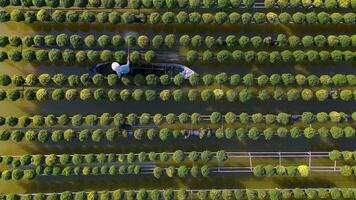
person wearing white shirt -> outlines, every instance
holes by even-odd
[[[112,70],[116,72],[119,77],[120,77],[125,74],[129,73],[130,69],[130,68],[129,64],[130,65],[129,57],[128,55],[127,62],[128,63],[121,65],[117,62],[113,62],[111,65]]]

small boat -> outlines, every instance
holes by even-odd
[[[141,64],[130,64],[129,68],[128,73],[121,75],[134,75],[132,76],[139,74],[145,75],[152,74],[159,76],[166,74],[170,75],[171,78],[179,74],[183,75],[184,78],[187,79],[196,72],[194,72],[194,71],[184,65],[171,63],[143,63]],[[92,75],[97,74],[101,74],[105,76],[109,75],[110,74],[116,74],[116,73],[111,67],[112,62],[107,62],[109,63],[104,63],[98,64],[89,70]]]

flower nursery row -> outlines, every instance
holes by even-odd
[[[310,89],[287,89],[277,88],[269,90],[265,89],[254,90],[246,88],[244,89],[230,89],[226,91],[219,89],[207,89],[199,90],[195,89],[183,90],[179,89],[171,90],[167,89],[163,90],[149,90],[137,89],[131,90],[127,89],[119,90],[112,89],[108,90],[99,88],[100,89],[49,89],[42,88],[38,89],[27,89],[23,90],[19,89],[8,89],[6,90],[0,89],[0,101],[6,100],[15,101],[22,99],[28,101],[64,101],[72,101],[76,100],[87,101],[91,100],[100,101],[110,101],[114,102],[121,101],[173,101],[177,102],[188,101],[192,102],[199,101],[207,102],[208,101],[216,101],[225,100],[229,102],[240,102],[244,103],[252,100],[267,101],[273,100],[280,101],[309,101],[313,100],[322,101],[330,100],[335,101],[352,101],[356,100],[356,90],[343,89],[339,90],[321,89],[314,91]]]
[[[130,131],[113,128],[107,129],[92,129],[72,130],[74,129],[52,130],[41,129],[24,131],[18,130],[10,130],[4,129],[0,130],[0,141],[7,141],[11,140],[15,142],[20,142],[25,140],[29,142],[38,141],[43,143],[51,141],[52,142],[69,142],[74,141],[87,142],[91,141],[96,142],[107,141],[111,142],[124,139],[122,138],[133,138],[136,140],[145,140],[143,139],[153,140],[158,139],[162,141],[166,141],[170,139],[187,139],[191,138],[208,139],[234,139],[238,141],[253,140],[257,140],[261,139],[270,140],[274,137],[279,138],[283,138],[290,137],[294,139],[303,138],[312,139],[317,137],[335,139],[355,139],[355,128],[348,126],[344,128],[336,126],[332,126],[331,128],[322,127],[318,128],[309,127],[305,128],[293,127],[294,126],[288,128],[284,127],[274,128],[248,127],[250,128],[220,128],[216,129],[206,128],[202,128],[197,130],[175,129],[171,130],[167,128],[159,129],[154,128],[146,129],[141,128]]]
[[[343,123],[348,122],[353,123],[356,119],[356,112],[349,114],[341,112],[331,111],[330,113],[322,112],[317,113],[307,112],[303,112],[299,114],[293,114],[281,112],[274,114],[267,114],[257,113],[249,114],[244,112],[237,114],[230,112],[223,114],[219,112],[211,112],[211,114],[205,115],[197,113],[187,114],[189,113],[179,113],[181,114],[169,113],[165,115],[161,113],[152,114],[146,113],[139,114],[135,113],[124,114],[122,113],[116,113],[112,114],[108,113],[104,113],[100,115],[90,114],[85,115],[81,114],[68,115],[64,114],[60,115],[49,114],[46,116],[39,115],[15,117],[15,116],[0,117],[0,126],[6,125],[12,127],[30,127],[28,126],[37,127],[70,126],[119,126],[124,124],[128,124],[132,126],[139,125],[148,125],[152,124],[159,126],[166,123],[170,125],[179,123],[184,124],[199,124],[203,123],[220,124],[224,123],[229,124],[239,123],[244,124],[277,124],[286,125],[301,122],[307,124],[311,124],[316,122],[321,123]]]
[[[203,47],[210,48],[226,46],[230,48],[237,48],[235,47],[247,48],[254,47],[252,48],[270,47],[274,46],[286,48],[287,47],[293,48],[302,47],[308,48],[315,47],[321,48],[326,47],[339,47],[343,48],[350,47],[356,47],[356,35],[310,35],[300,36],[294,35],[288,36],[284,34],[279,34],[275,37],[267,36],[245,36],[227,35],[226,37],[218,36],[186,35],[179,36],[174,34],[156,35],[150,37],[146,35],[133,35],[123,36],[118,34],[113,36],[105,35],[94,36],[94,35],[81,36],[76,34],[72,35],[63,33],[58,35],[37,35],[33,36],[29,35],[23,36],[14,36],[0,35],[0,47],[12,46],[17,47],[22,45],[26,47],[52,47],[57,46],[63,48],[69,48],[68,47],[77,49],[86,48],[121,48],[129,45],[130,47],[149,48],[159,49],[163,47],[170,48],[177,48],[177,43],[179,46],[188,47],[201,48]]]
[[[29,23],[40,22],[69,23],[79,23],[120,24],[190,24],[355,24],[356,16],[354,12],[342,13],[310,12],[306,13],[298,12],[291,14],[286,12],[278,13],[272,12],[264,13],[260,12],[252,13],[247,12],[243,13],[232,12],[232,13],[221,12],[211,13],[189,12],[181,11],[177,13],[173,12],[166,12],[162,13],[154,12],[150,13],[122,12],[109,12],[105,11],[101,12],[87,11],[82,12],[78,11],[49,10],[41,9],[37,11],[26,11],[22,9],[15,9],[11,11],[1,10],[0,13],[0,22],[6,22],[10,21],[17,22],[25,22]]]
[[[67,76],[61,73],[51,75],[45,73],[37,75],[35,74],[29,74],[25,76],[15,74],[11,76],[6,74],[0,74],[0,86],[12,86],[19,87],[23,86],[30,87],[56,87],[60,86],[75,87],[99,87],[106,86],[110,87],[121,86],[168,86],[166,85],[182,86],[187,85],[192,87],[201,86],[210,86],[216,84],[230,86],[255,86],[264,87],[269,85],[274,86],[308,86],[313,87],[317,86],[332,87],[349,87],[356,86],[356,75],[352,74],[319,75],[311,74],[307,76],[302,74],[294,75],[290,73],[277,74],[265,75],[267,74],[258,75],[250,73],[244,75],[240,74],[235,74],[229,75],[225,72],[217,74],[203,74],[205,75],[194,74],[187,79],[179,74],[173,77],[171,77],[167,74],[158,77],[157,75],[153,74],[146,75],[138,74],[134,76],[126,76],[118,77],[117,74],[112,74],[105,76],[98,74],[91,76],[87,73],[79,76],[74,74]]]

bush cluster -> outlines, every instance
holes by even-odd
[[[274,64],[279,63],[293,63],[310,62],[314,63],[319,62],[330,62],[330,61],[338,63],[343,62],[355,62],[356,59],[355,52],[347,50],[345,51],[336,50],[330,51],[324,51],[308,50],[304,51],[300,50],[290,51],[291,50],[277,51],[273,51],[269,52],[265,51],[246,51],[236,50],[232,52],[226,50],[222,50],[218,52],[214,52],[207,50],[203,52],[199,52],[194,50],[189,50],[186,55],[186,60],[190,63],[199,62],[210,62],[217,61],[220,63],[239,62],[254,63],[270,63]],[[101,51],[91,50],[82,50],[76,51],[69,49],[62,50],[54,49],[49,50],[43,49],[39,50],[25,49],[21,51],[16,49],[11,49],[8,51],[0,51],[0,62],[7,60],[17,62],[22,61],[57,62],[61,61],[65,63],[83,63],[88,61],[96,63],[99,62],[109,62],[111,61],[126,62],[127,54],[124,50],[115,51],[105,50]],[[156,55],[155,51],[149,50],[143,56],[137,51],[132,51],[130,54],[130,61],[133,63],[138,63],[143,59],[147,62],[151,62],[155,59]]]
[[[68,166],[64,167],[58,166],[38,166],[33,168],[21,169],[19,168],[11,170],[5,170],[0,173],[2,180],[23,180],[21,179],[31,180],[38,176],[42,175],[49,176],[68,176],[107,175],[123,175],[132,174],[139,175],[141,172],[141,166],[132,164],[133,165],[122,165],[118,166],[114,165],[109,165],[105,165],[93,166]],[[193,177],[199,177],[199,175],[206,177],[210,175],[210,169],[208,165],[188,167],[184,165],[178,167],[174,166],[169,166],[165,168],[157,167],[152,168],[150,167],[144,169],[147,170],[151,170],[154,177],[158,179],[165,175],[170,178],[177,177],[184,178],[190,175]]]
[[[176,0],[168,1],[161,1],[155,0],[151,1],[139,0],[133,1],[123,0],[119,1],[111,0],[85,1],[62,1],[58,0],[46,1],[39,0],[33,1],[16,1],[2,0],[0,3],[0,7],[15,6],[24,6],[28,7],[33,6],[38,8],[45,7],[55,8],[60,7],[68,8],[75,7],[86,8],[84,7],[105,8],[129,8],[138,9],[143,8],[166,9],[189,8],[193,9],[200,8],[216,8],[220,9],[231,8],[238,8],[242,7],[247,8],[252,8],[255,4],[255,0],[249,0],[237,1],[231,0],[221,1],[217,0],[201,1],[197,0],[183,1]],[[303,0],[305,1],[287,0],[264,0],[264,8],[281,8],[279,9],[287,8],[324,8],[332,10],[339,8],[356,8],[355,2],[349,0],[343,1],[344,0],[322,1],[311,1]]]
[[[38,176],[62,176],[97,175],[120,175],[135,174],[137,175],[141,173],[141,165],[120,165],[119,167],[115,165],[91,166],[68,166],[64,167],[58,166],[38,166],[33,168],[29,168],[21,169],[23,168],[18,168],[11,170],[5,170],[1,172],[1,179],[6,181],[7,180],[20,180],[24,179],[27,180],[31,180]]]
[[[356,15],[352,12],[340,14],[341,13],[312,12],[306,13],[298,12],[291,14],[286,12],[278,13],[271,12],[265,13],[260,12],[250,13],[251,12],[239,13],[235,12],[229,13],[223,12],[209,13],[189,12],[181,11],[177,13],[171,12],[166,12],[162,13],[154,12],[147,14],[142,13],[138,14],[129,11],[120,13],[115,11],[111,12],[106,12],[106,11],[97,13],[92,11],[82,11],[84,12],[74,11],[54,10],[50,12],[43,9],[38,10],[40,11],[24,11],[21,9],[15,9],[11,11],[0,10],[0,22],[14,21],[19,22],[24,21],[29,23],[33,23],[36,21],[45,22],[66,23],[64,22],[75,23],[79,22],[88,23],[105,23],[116,24],[120,23],[125,24],[139,23],[156,24],[241,24],[248,24],[252,23],[259,24],[264,24],[268,23],[273,24],[346,24],[355,24],[356,19]]]
[[[303,1],[295,0],[264,0],[264,6],[267,8],[281,8],[279,9],[288,8],[324,8],[328,9],[333,10],[340,8],[344,9],[351,8],[355,9],[356,7],[356,3],[351,0],[345,0],[347,1],[341,0],[337,0],[321,1],[317,1],[301,0]]]
[[[88,142],[86,141],[100,142],[105,140],[111,142],[117,140],[118,137],[122,137],[126,138],[131,137],[137,140],[141,140],[146,139],[151,140],[158,139],[162,141],[166,141],[170,139],[187,139],[190,137],[204,139],[209,138],[226,139],[230,140],[232,139],[240,141],[249,140],[257,140],[261,139],[270,140],[274,137],[283,138],[289,137],[295,139],[303,137],[307,139],[311,139],[319,136],[322,138],[343,139],[341,138],[353,139],[355,136],[355,129],[350,126],[343,127],[333,126],[331,128],[322,126],[318,128],[309,127],[303,128],[295,127],[263,128],[259,127],[239,128],[217,128],[219,129],[202,128],[198,130],[188,130],[184,129],[180,130],[171,130],[167,128],[157,129],[152,128],[148,129],[139,128],[131,131],[119,130],[114,128],[105,130],[106,129],[98,129],[94,130],[88,129],[83,129],[79,131],[73,131],[72,129],[62,130],[30,130],[26,131],[12,130],[8,130],[4,129],[0,131],[0,141],[6,141],[11,140],[15,142],[21,142],[22,140],[31,141],[38,141],[44,143],[49,141],[56,142],[69,142],[73,141]]]
[[[356,196],[356,189],[348,188],[295,188],[293,189],[209,189],[187,190],[183,189],[177,190],[170,189],[158,190],[148,190],[144,189],[134,190],[124,190],[120,189],[112,191],[79,191],[77,192],[67,191],[60,193],[52,193],[46,194],[42,193],[28,194],[10,194],[6,195],[1,193],[0,199],[20,199],[20,198],[44,200],[51,196],[54,196],[59,199],[78,200],[86,200],[88,197],[93,198],[113,200],[120,199],[136,199],[145,200],[149,199],[156,200],[162,199],[169,200],[179,199],[177,200],[194,199],[204,200],[208,199],[215,200],[225,199],[223,200],[236,199],[262,200],[269,199],[273,200],[282,199],[326,199],[331,198],[336,200],[347,199],[351,199]]]
[[[37,127],[51,127],[59,125],[62,126],[108,126],[119,126],[125,123],[132,125],[145,125],[154,124],[158,126],[164,123],[171,124],[179,123],[184,124],[197,124],[206,122],[208,116],[211,124],[220,124],[224,123],[229,124],[239,123],[246,124],[252,123],[257,124],[276,124],[287,125],[300,121],[307,124],[311,124],[316,122],[323,123],[329,122],[336,123],[340,123],[356,121],[356,112],[349,114],[341,112],[332,111],[328,113],[324,112],[315,113],[309,112],[304,112],[300,114],[293,114],[281,112],[277,114],[265,114],[257,113],[249,114],[244,112],[237,114],[230,112],[226,113],[225,115],[218,112],[213,112],[209,115],[204,115],[197,113],[188,114],[183,112],[178,114],[170,113],[164,115],[160,113],[153,114],[145,113],[140,114],[132,113],[126,115],[121,113],[109,114],[111,113],[104,113],[100,115],[91,114],[87,115],[78,114],[72,115],[57,115],[50,114],[46,116],[39,115],[15,117],[14,116],[0,117],[0,126],[6,125],[12,127],[16,126],[21,127],[28,127],[32,126]],[[205,116],[205,120],[201,119]]]
[[[268,85],[275,86],[316,86],[333,87],[356,86],[356,75],[352,74],[336,74],[332,76],[328,75],[322,75],[318,76],[314,74],[306,75],[300,74],[294,75],[290,73],[277,74],[265,75],[267,74],[257,75],[250,73],[244,75],[236,74],[229,75],[226,73],[200,75],[196,74],[192,75],[189,79],[185,79],[180,73],[172,78],[167,74],[163,75],[159,77],[153,74],[145,76],[138,74],[134,76],[125,76],[120,78],[115,74],[111,74],[105,77],[103,75],[97,74],[91,77],[88,73],[80,75],[69,75],[67,76],[61,73],[52,75],[43,73],[38,75],[30,74],[25,76],[17,75],[10,76],[6,74],[0,74],[0,86],[9,86],[10,84],[17,87],[22,86],[28,86],[32,87],[37,86],[50,87],[56,87],[60,86],[73,87],[103,86],[107,86],[111,87],[120,85],[127,86],[149,86],[153,87],[159,85],[165,86],[170,85],[180,86],[187,84],[192,87],[201,85],[210,86],[215,84],[231,86],[237,86],[241,85],[249,87],[252,86],[256,86],[263,87]]]
[[[301,50],[289,51],[291,50],[277,51],[268,52],[266,51],[255,51],[251,50],[247,51],[236,50],[232,52],[226,50],[222,50],[216,53],[209,50],[203,52],[199,52],[194,50],[189,50],[186,55],[186,59],[189,63],[202,62],[210,62],[217,61],[220,63],[238,62],[255,63],[253,62],[262,63],[270,63],[274,64],[279,63],[284,63],[319,62],[330,62],[330,61],[338,63],[341,62],[354,62],[356,59],[355,52],[349,51],[339,51],[341,50],[325,51],[307,50],[305,51]]]
[[[347,162],[351,162],[356,160],[356,151],[344,151],[334,150],[329,153],[329,158],[334,161],[338,160],[342,160]]]
[[[215,152],[211,152],[207,150],[200,152],[193,151],[191,152],[183,152],[182,150],[178,150],[174,152],[145,152],[135,153],[131,152],[127,154],[103,154],[105,153],[97,154],[66,154],[58,155],[54,154],[44,155],[40,154],[32,155],[25,155],[13,157],[14,156],[2,156],[0,157],[3,164],[12,166],[15,168],[22,166],[34,165],[35,167],[40,166],[49,166],[51,167],[59,165],[66,165],[99,164],[111,164],[115,163],[124,164],[143,163],[149,161],[159,161],[163,163],[166,163],[173,160],[176,164],[180,164],[185,161],[194,162],[208,162],[215,159],[219,162],[223,162],[227,160],[228,156],[226,152],[222,150]]]
[[[40,50],[26,49],[21,50],[14,49],[10,49],[8,52],[0,51],[0,62],[8,60],[16,62],[23,61],[35,62],[33,61],[44,62],[53,62],[76,63],[81,63],[94,62],[92,63],[105,62],[116,61],[122,63],[127,61],[127,52],[122,50],[116,51],[104,50],[100,51],[94,50],[80,50],[76,51],[71,49],[66,49],[62,50],[56,49],[38,49]],[[149,50],[142,55],[137,51],[131,51],[130,55],[130,59],[131,63],[137,63],[145,59],[148,62],[152,62],[155,58],[156,55],[154,51]],[[148,53],[150,55],[147,58]]]
[[[122,0],[118,1],[112,0],[83,1],[63,1],[63,2],[59,0],[45,1],[38,0],[34,1],[16,1],[2,0],[0,3],[0,7],[13,6],[25,6],[27,7],[34,6],[38,8],[45,7],[55,8],[60,7],[68,8],[73,7],[78,7],[83,8],[87,7],[102,8],[131,8],[136,9],[145,8],[162,9],[193,8],[191,9],[200,8],[234,8],[245,7],[249,8],[254,6],[255,1],[253,0],[233,1],[235,0],[220,1],[216,0],[202,1],[197,0],[183,1],[176,0],[168,1],[150,0],[152,1],[140,0],[131,1],[129,0]]]
[[[92,48],[123,47],[129,43],[130,47],[151,48],[159,49],[163,47],[170,48],[176,48],[177,46],[171,44],[178,44],[185,47],[204,48],[202,47],[210,48],[224,46],[231,48],[249,48],[251,47],[256,48],[276,46],[285,48],[288,47],[294,48],[299,47],[306,47],[304,48],[316,47],[320,48],[325,47],[356,47],[356,35],[318,35],[314,36],[308,35],[301,37],[295,35],[289,36],[282,34],[278,34],[276,38],[269,36],[264,37],[260,36],[241,36],[229,35],[225,37],[219,37],[195,35],[186,35],[178,36],[173,34],[161,35],[156,35],[151,38],[145,35],[129,35],[125,37],[120,35],[115,35],[111,36],[105,35],[96,36],[92,35],[88,35],[84,37],[77,35],[69,35],[64,33],[59,35],[48,35],[22,36],[24,37],[14,36],[0,35],[0,47],[4,47],[8,45],[16,47],[22,45],[28,47],[57,46],[62,48],[67,47],[76,48]]]
[[[199,177],[200,175],[204,177],[208,177],[210,174],[210,169],[208,165],[204,165],[200,167],[196,166],[188,167],[184,165],[182,165],[178,167],[172,166],[168,166],[167,168],[155,167],[153,170],[153,176],[157,179],[159,179],[164,175],[170,178],[177,177],[184,178],[190,175],[191,176],[195,178]]]
[[[288,176],[292,177],[297,176],[307,177],[308,176],[310,171],[309,167],[305,165],[293,166],[287,166],[287,167],[280,165],[275,166],[271,165],[257,165],[253,168],[253,172],[254,176],[259,177],[263,177],[282,176]]]
[[[121,90],[109,89],[77,89],[42,89],[26,89],[23,91],[19,89],[8,89],[6,90],[0,89],[0,101],[6,99],[11,101],[15,101],[19,99],[23,99],[29,101],[35,100],[40,101],[48,101],[46,100],[60,101],[64,100],[69,101],[79,100],[86,101],[92,100],[101,101],[141,101],[153,101],[157,100],[164,101],[177,101],[175,102],[188,101],[193,102],[198,101],[202,101],[206,102],[211,101],[220,101],[225,100],[231,102],[239,101],[244,103],[254,99],[262,101],[274,100],[279,101],[309,101],[313,100],[322,101],[330,100],[339,101],[352,101],[356,100],[356,90],[344,89],[335,90],[327,89],[321,89],[314,91],[310,89],[288,89],[276,88],[272,91],[261,89],[256,91],[248,88],[240,89],[230,89],[226,91],[219,89],[205,89],[201,90],[193,89],[186,91],[179,89],[172,90],[166,89],[161,91],[148,89],[147,90],[139,89],[125,89]]]

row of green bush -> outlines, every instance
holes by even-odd
[[[264,0],[264,6],[267,8],[276,8],[274,7],[283,8],[289,8],[287,7],[296,8],[300,7],[305,8],[324,8],[328,9],[345,8],[356,8],[356,2],[355,2],[351,0],[325,0],[327,1],[317,0],[312,1],[310,0]]]
[[[354,175],[352,176],[356,176],[356,165],[352,166],[348,165],[345,165],[341,167],[341,173],[343,176],[347,176],[348,177]]]
[[[252,47],[256,48],[276,46],[285,48],[288,47],[294,48],[299,47],[303,47],[307,48],[316,47],[320,48],[325,47],[340,47],[344,48],[349,47],[356,47],[356,35],[306,35],[301,37],[294,35],[288,36],[284,34],[278,34],[277,37],[265,36],[243,36],[230,35],[223,37],[219,36],[219,37],[195,35],[186,35],[178,36],[174,34],[160,35],[151,36],[151,38],[145,35],[129,35],[125,37],[120,35],[115,35],[111,36],[105,35],[96,36],[92,35],[88,35],[84,37],[77,35],[69,35],[64,33],[58,35],[12,36],[0,35],[0,47],[4,47],[8,45],[16,47],[23,45],[27,47],[33,47],[51,46],[78,48],[94,48],[123,47],[128,44],[131,47],[150,48],[159,49],[163,47],[172,48],[179,46],[199,48],[204,47],[209,48],[225,46],[232,48],[240,47],[241,48],[247,48]]]
[[[269,177],[278,175],[279,176],[298,176],[306,177],[308,176],[310,171],[309,167],[305,165],[301,165],[297,167],[291,166],[285,167],[280,165],[276,166],[268,165],[258,165],[254,167],[253,172],[255,176],[260,177]],[[349,176],[353,175],[356,176],[356,166],[353,166],[345,165],[341,167],[340,173],[344,176]]]
[[[254,62],[263,63],[269,63],[276,64],[274,63],[312,62],[352,62],[356,60],[355,52],[349,51],[342,51],[338,50],[328,51],[323,51],[309,50],[305,51],[299,50],[291,51],[287,50],[281,51],[274,51],[270,52],[264,51],[244,51],[236,50],[234,51],[222,50],[218,52],[214,52],[207,50],[203,52],[199,52],[194,50],[189,50],[186,55],[186,60],[191,63],[198,62],[211,62],[218,61],[219,63],[234,62],[245,62],[250,63]]]
[[[39,166],[32,168],[24,169],[20,168],[9,170],[5,170],[1,172],[1,179],[6,181],[9,180],[22,180],[20,179],[31,180],[38,176],[72,176],[105,175],[122,175],[133,174],[137,175],[141,174],[142,166],[138,165],[122,165],[118,166],[114,165],[102,165],[98,166],[68,166],[64,167],[56,166]],[[204,165],[200,167],[196,166],[189,167],[182,165],[178,167],[174,166],[169,166],[165,168],[158,167],[154,167],[152,173],[154,177],[158,179],[165,175],[170,178],[177,177],[184,178],[190,175],[195,178],[201,176],[206,177],[210,175],[210,169],[208,165]]]
[[[17,62],[22,61],[27,61],[31,62],[35,61],[42,62],[53,62],[76,63],[93,62],[93,63],[114,61],[123,62],[127,62],[127,52],[122,50],[118,51],[102,50],[103,51],[89,50],[81,50],[77,51],[69,49],[62,50],[58,49],[49,49],[51,50],[43,49],[39,49],[35,50],[31,49],[27,49],[19,50],[15,49],[11,49],[8,51],[0,51],[0,62],[7,60],[7,59],[13,61]],[[145,60],[147,62],[153,62],[156,58],[156,51],[149,50],[142,54],[138,51],[131,51],[129,58],[132,63],[138,63],[142,60]]]
[[[20,180],[24,179],[27,180],[31,180],[38,176],[66,176],[89,175],[118,175],[135,174],[137,175],[141,173],[141,165],[120,165],[119,167],[115,165],[104,165],[102,166],[97,166],[93,167],[89,166],[82,166],[84,167],[78,166],[73,167],[71,166],[64,167],[56,166],[39,166],[31,168],[20,168],[9,170],[5,170],[1,172],[1,179],[5,181],[10,180]]]
[[[0,3],[0,7],[13,6],[22,6],[29,7],[33,6],[38,8],[43,7],[48,7],[53,8],[62,7],[66,8],[77,7],[86,8],[84,7],[105,8],[131,8],[135,9],[146,8],[165,9],[186,8],[190,8],[194,9],[199,8],[239,8],[245,6],[249,8],[253,6],[256,0],[223,0],[225,1],[217,0],[203,0],[205,1],[197,0],[99,0],[95,1],[91,0],[54,0],[50,1],[40,0],[30,0],[18,1],[2,0]]]
[[[188,79],[184,79],[183,75],[178,74],[172,78],[167,74],[158,77],[156,74],[150,74],[146,76],[139,74],[132,76],[123,76],[119,78],[116,74],[111,74],[106,77],[100,74],[96,74],[92,77],[87,73],[80,75],[69,75],[67,76],[61,73],[51,75],[44,73],[39,75],[33,74],[29,74],[25,76],[17,75],[10,76],[6,74],[0,74],[0,85],[5,86],[12,85],[17,87],[22,86],[27,86],[34,87],[38,86],[51,87],[63,86],[72,87],[108,86],[110,87],[122,85],[123,86],[155,86],[160,85],[164,86],[169,85],[181,86],[187,84],[190,86],[194,87],[202,85],[209,86],[216,84],[231,86],[237,86],[241,85],[248,86],[256,86],[263,87],[268,85],[275,86],[320,86],[333,87],[356,86],[356,75],[352,74],[319,75],[311,74],[307,76],[300,74],[294,75],[290,73],[277,74],[265,75],[267,74],[257,75],[250,73],[244,75],[236,74],[229,75],[225,72],[217,74],[207,74],[203,75],[195,74],[191,75]]]
[[[119,126],[125,123],[132,125],[148,125],[152,124],[159,126],[165,123],[170,124],[174,124],[178,123],[185,124],[197,124],[204,122],[200,113],[194,113],[190,114],[186,113],[174,114],[176,113],[169,113],[165,115],[161,113],[154,114],[144,113],[140,114],[134,113],[125,114],[119,113],[112,114],[108,113],[104,113],[100,115],[91,114],[85,115],[80,114],[70,115],[57,115],[50,114],[46,116],[39,115],[15,117],[14,116],[0,117],[0,126],[5,125],[11,126],[26,127],[31,126],[36,127],[49,126],[47,127],[58,126]],[[284,125],[292,124],[299,121],[308,124],[316,122],[324,123],[328,122],[337,123],[351,122],[356,121],[356,111],[351,114],[346,114],[342,112],[331,111],[330,113],[322,112],[316,113],[308,112],[304,112],[300,114],[293,114],[281,112],[277,114],[265,114],[257,113],[249,114],[244,112],[237,114],[230,112],[223,114],[219,112],[213,112],[209,115],[205,115],[205,117],[209,117],[208,122],[212,124],[219,124],[223,123],[230,124],[238,123],[247,124],[252,123],[259,124],[263,123],[268,124],[274,124],[276,123]]]
[[[105,153],[97,154],[66,154],[58,155],[54,154],[44,155],[40,154],[32,155],[23,155],[19,157],[7,156],[1,156],[0,159],[1,163],[7,165],[11,165],[15,168],[22,166],[32,165],[37,166],[75,165],[90,164],[98,163],[102,164],[113,163],[130,163],[128,164],[137,163],[141,163],[149,161],[159,161],[163,163],[166,163],[172,159],[175,163],[180,164],[186,161],[193,162],[200,162],[198,161],[208,162],[214,159],[221,163],[227,160],[228,156],[226,152],[222,150],[216,152],[212,152],[207,150],[200,152],[195,151],[189,152],[185,152],[181,150],[177,150],[173,152],[149,152],[145,152],[135,153],[131,152],[127,154],[103,154]]]
[[[52,8],[62,7],[66,8],[77,7],[86,8],[84,7],[107,8],[129,8],[138,9],[143,8],[166,9],[189,8],[193,9],[200,8],[217,8],[221,9],[230,8],[239,8],[243,7],[250,8],[255,5],[255,0],[179,0],[167,0],[163,1],[157,0],[99,0],[95,1],[91,0],[54,0],[50,1],[40,0],[28,0],[20,1],[2,0],[0,3],[0,7],[13,6],[22,6],[29,7],[34,6],[39,8],[46,6]],[[297,8],[301,7],[306,8],[325,8],[329,9],[344,8],[356,8],[356,5],[354,1],[346,0],[328,0],[324,2],[323,1],[297,0],[265,0],[263,5],[267,8]]]
[[[331,199],[335,200],[354,199],[356,198],[356,189],[352,188],[305,188],[281,189],[275,188],[277,189],[202,189],[190,190],[183,189],[175,190],[171,189],[155,190],[148,190],[144,189],[134,190],[126,190],[120,189],[112,191],[77,191],[79,192],[66,191],[59,193],[51,193],[47,194],[43,193],[25,194],[10,194],[6,195],[4,194],[0,195],[0,200],[7,200],[11,199],[16,200],[25,200],[29,199],[40,200],[62,199],[71,200],[87,200],[91,199],[110,200],[125,200],[123,199],[152,200],[172,200],[176,199],[181,200],[195,199],[204,200],[263,200],[298,199]]]
[[[153,12],[148,14],[132,12],[129,11],[120,13],[115,11],[111,12],[77,11],[49,10],[41,9],[37,11],[25,11],[22,9],[15,9],[10,12],[5,10],[0,11],[0,22],[8,22],[8,21],[33,23],[37,21],[41,22],[70,23],[75,23],[80,22],[84,23],[117,24],[121,23],[126,24],[144,23],[151,24],[248,24],[252,23],[259,24],[333,24],[355,24],[356,16],[354,12],[345,13],[307,12],[309,13],[298,12],[291,14],[286,12],[278,13],[272,12],[264,13],[260,12],[250,13],[249,12],[241,13],[234,12],[230,13],[223,12],[209,13],[189,12],[181,11],[177,13],[173,12],[163,12],[165,13]]]
[[[194,50],[189,50],[186,55],[186,61],[192,63],[200,61],[201,62],[211,62],[218,61],[219,63],[234,62],[245,62],[250,63],[254,62],[263,63],[273,63],[314,62],[354,62],[356,59],[355,52],[347,50],[345,51],[336,50],[330,51],[320,51],[312,50],[302,51],[303,50],[288,51],[290,50],[266,52],[268,51],[246,51],[236,50],[234,51],[222,50],[218,52],[207,50],[203,52],[199,52]],[[69,63],[100,62],[109,62],[111,61],[126,62],[127,56],[127,52],[122,50],[118,51],[102,50],[103,51],[89,50],[81,50],[77,51],[69,49],[62,50],[56,49],[47,50],[43,49],[36,50],[30,49],[19,50],[15,49],[11,49],[8,51],[0,51],[0,62],[7,60],[16,62],[20,61],[57,62],[61,61],[65,63]],[[132,51],[129,56],[130,61],[133,63],[138,63],[143,59],[147,62],[151,62],[155,60],[157,56],[155,51],[149,50],[142,54],[138,51]]]
[[[344,151],[334,150],[329,153],[329,158],[334,161],[337,160],[342,160],[347,162],[350,161],[356,161],[356,151]]]
[[[254,176],[259,177],[263,177],[282,176],[292,176],[290,177],[299,176],[306,177],[309,175],[310,171],[309,167],[305,165],[293,166],[289,166],[287,167],[280,165],[275,166],[271,165],[257,165],[253,167],[253,172]]]
[[[84,129],[75,131],[71,129],[63,130],[30,130],[26,131],[14,130],[8,130],[4,129],[0,131],[0,141],[9,141],[10,139],[15,142],[20,142],[24,140],[29,141],[38,141],[44,143],[49,141],[58,142],[69,142],[79,140],[77,141],[84,142],[91,141],[96,142],[107,141],[111,142],[116,141],[118,137],[133,138],[136,140],[145,140],[143,139],[153,140],[158,139],[162,141],[165,141],[169,139],[187,139],[191,137],[203,139],[213,138],[222,139],[234,139],[239,141],[250,140],[257,140],[261,139],[270,140],[274,137],[283,138],[290,137],[294,139],[302,138],[311,139],[316,137],[338,139],[347,138],[347,139],[355,137],[355,128],[348,126],[344,128],[335,126],[330,127],[332,128],[323,127],[317,128],[310,127],[304,128],[295,127],[285,128],[287,127],[271,128],[252,127],[246,128],[220,128],[216,129],[202,128],[198,130],[171,130],[166,128],[160,129],[150,128],[152,129],[144,129],[140,128],[132,131],[120,130],[114,128],[105,130],[103,129],[94,129],[96,130]]]
[[[329,89],[321,89],[314,91],[310,89],[288,89],[276,88],[271,91],[266,89],[261,89],[256,91],[248,88],[242,89],[230,89],[226,91],[219,89],[202,89],[204,90],[190,89],[187,91],[179,89],[171,90],[167,89],[159,91],[147,89],[148,90],[138,89],[131,90],[127,89],[119,90],[112,89],[108,90],[100,88],[98,89],[48,89],[43,88],[39,89],[26,89],[23,91],[19,89],[8,89],[6,90],[0,89],[0,101],[7,99],[13,101],[21,99],[28,101],[36,100],[41,102],[50,100],[57,101],[72,101],[76,100],[87,101],[91,100],[102,101],[110,101],[114,102],[121,101],[173,101],[177,102],[186,101],[194,102],[195,101],[223,101],[235,102],[239,101],[243,103],[253,100],[266,101],[272,100],[281,101],[309,101],[313,100],[322,101],[330,100],[339,101],[352,101],[356,100],[356,90],[353,91],[348,89],[333,90]]]

